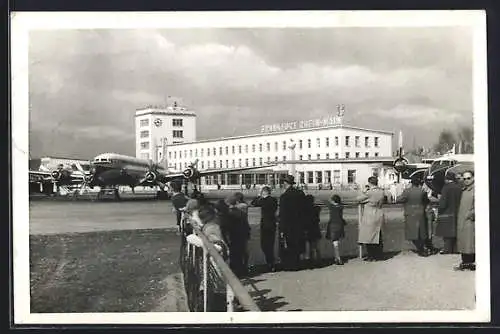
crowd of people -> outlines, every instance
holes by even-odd
[[[182,212],[198,215],[202,223],[200,227],[205,234],[221,251],[226,257],[232,270],[239,278],[248,274],[250,227],[248,216],[248,206],[259,207],[261,212],[260,223],[260,245],[269,271],[276,271],[277,265],[284,270],[298,270],[303,259],[309,259],[313,264],[322,259],[318,242],[323,237],[320,225],[320,215],[321,207],[315,203],[315,198],[311,195],[307,195],[295,185],[294,177],[288,174],[282,181],[285,190],[279,198],[273,197],[271,188],[266,186],[262,188],[259,196],[247,203],[242,193],[238,192],[214,203],[208,201],[200,191],[194,191],[189,198],[181,192],[181,184],[172,184],[174,192],[172,202],[177,215],[177,223],[185,238],[192,233],[192,229],[182,221]],[[467,171],[462,174],[462,183],[458,182],[456,174],[446,173],[446,183],[440,195],[435,195],[417,178],[411,179],[411,186],[405,189],[395,202],[404,204],[405,238],[413,242],[419,256],[429,256],[440,252],[433,246],[432,235],[443,238],[445,244],[440,254],[462,253],[462,260],[455,270],[475,270],[474,227],[474,175],[472,171]],[[384,190],[378,186],[378,179],[374,176],[369,178],[367,187],[356,199],[363,209],[358,228],[358,243],[367,249],[363,260],[371,262],[383,260],[383,230],[385,219],[383,204],[387,202],[387,196]],[[346,224],[343,214],[344,205],[339,194],[334,194],[324,203],[329,212],[329,218],[324,237],[332,243],[334,265],[343,265],[340,249],[340,242],[345,236],[344,228]],[[279,255],[275,256],[276,233],[278,233]]]

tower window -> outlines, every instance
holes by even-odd
[[[183,130],[173,130],[173,137],[176,138],[183,138]]]
[[[172,125],[175,127],[182,127],[183,125],[183,119],[172,119]]]

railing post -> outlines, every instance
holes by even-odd
[[[208,304],[208,253],[207,249],[203,246],[203,282],[202,280],[203,286],[203,308],[204,312],[207,312]]]
[[[226,284],[226,308],[227,312],[234,312],[234,294],[229,284]]]
[[[358,234],[359,232],[359,231],[361,224],[363,212],[363,204],[359,204],[358,207]],[[363,245],[361,244],[359,244],[358,249],[358,256],[361,260],[363,256]]]

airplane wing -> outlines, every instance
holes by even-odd
[[[251,167],[228,168],[211,169],[202,171],[197,171],[199,177],[200,176],[215,175],[217,174],[235,172],[248,170],[259,169],[263,168],[276,166],[276,164],[267,164],[263,166]],[[163,175],[162,181],[167,182],[174,179],[183,178],[185,177],[185,174],[181,172],[182,173],[172,173]]]
[[[51,177],[51,173],[50,172],[38,171],[31,171],[30,169],[29,174],[29,176],[42,177],[47,177],[47,178]]]
[[[32,178],[36,178],[41,179],[44,181],[52,180],[52,172],[40,171],[31,171],[30,169],[29,174],[30,179]],[[82,182],[85,180],[85,176],[83,174],[79,173],[72,173],[67,177],[69,178],[71,182]]]

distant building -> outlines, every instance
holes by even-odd
[[[176,101],[167,106],[150,106],[136,111],[135,116],[136,146],[136,158],[146,159],[158,162],[163,160],[164,144],[168,145],[179,144],[187,142],[192,142],[196,140],[196,113],[182,106],[178,106]]]
[[[277,184],[279,177],[290,172],[294,174],[296,182],[316,187],[332,185],[336,186],[343,185],[359,186],[367,183],[368,176],[377,175],[382,185],[396,182],[396,177],[392,165],[392,146],[393,132],[367,129],[342,124],[331,115],[328,119],[284,123],[277,125],[263,126],[259,134],[196,141],[192,140],[168,145],[166,152],[170,168],[175,171],[180,172],[198,158],[198,170],[206,170],[224,168],[251,167],[264,166],[268,163],[276,163],[276,166],[248,171],[203,177],[201,181],[202,185],[230,185]]]

